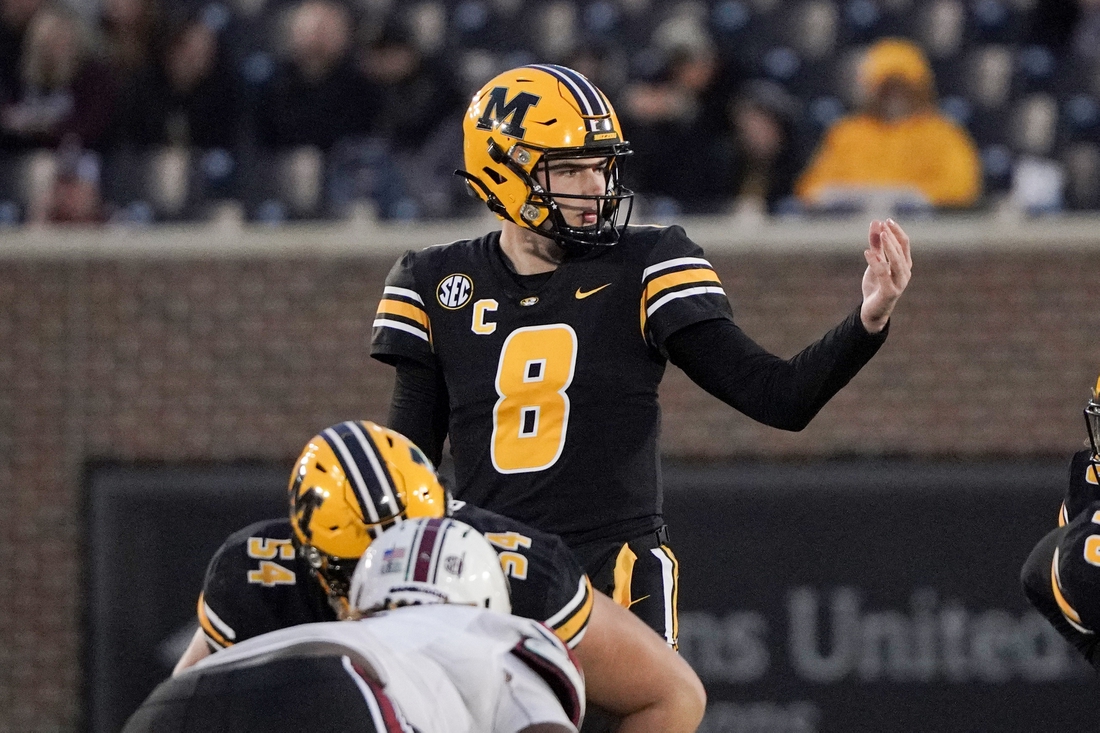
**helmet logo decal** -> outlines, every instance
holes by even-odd
[[[462,573],[464,562],[464,556],[450,555],[444,559],[444,566],[447,572],[452,575],[460,576]]]
[[[502,134],[518,139],[523,139],[526,133],[523,123],[529,109],[539,103],[540,97],[528,92],[519,92],[511,100],[507,100],[507,87],[495,87],[490,91],[483,114],[476,123],[479,129],[491,130],[498,126]]]
[[[299,529],[305,536],[307,540],[312,540],[312,528],[311,523],[313,512],[324,503],[325,498],[323,490],[318,487],[313,487],[303,494],[299,494],[294,497],[294,511]]]
[[[473,293],[473,282],[466,274],[451,274],[444,278],[437,287],[437,299],[441,306],[449,310],[456,310],[461,308],[471,300]]]

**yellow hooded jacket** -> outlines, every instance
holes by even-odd
[[[915,188],[935,206],[958,207],[974,204],[981,192],[981,166],[975,146],[967,132],[945,117],[931,109],[900,120],[889,122],[865,112],[842,119],[830,129],[810,164],[796,185],[796,195],[811,205],[830,187]],[[870,94],[888,78],[901,77],[913,84],[931,89],[932,74],[924,55],[915,45],[905,41],[885,40],[871,48],[860,68],[860,83]]]

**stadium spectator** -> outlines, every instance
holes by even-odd
[[[45,222],[56,224],[101,224],[107,220],[107,211],[101,195],[99,157],[96,153],[81,149],[75,143],[63,142],[57,158],[57,169],[51,189],[40,210],[32,212],[32,220],[40,223]]]
[[[143,69],[126,89],[115,127],[115,142],[141,147],[156,146],[194,146],[202,149],[235,147],[240,129],[239,93],[227,61],[221,51],[218,34],[200,19],[190,18],[168,28],[158,61]]]
[[[312,145],[326,151],[343,137],[368,133],[373,118],[374,100],[367,81],[355,66],[350,53],[352,22],[346,7],[329,0],[306,0],[291,9],[288,40],[289,57],[262,92],[256,115],[256,127],[260,144],[270,148]]]
[[[18,70],[26,31],[31,19],[43,4],[43,0],[0,0],[0,104],[16,96],[19,76]]]
[[[72,11],[58,5],[50,5],[40,9],[28,26],[20,64],[20,93],[0,111],[0,147],[10,149],[57,146],[63,137],[73,135],[82,147],[97,148],[104,141],[112,115],[115,84],[111,71],[92,52],[85,25]]]
[[[800,167],[796,125],[799,112],[798,101],[777,84],[766,80],[754,80],[746,85],[745,89],[730,102],[728,112],[733,131],[731,138],[732,148],[730,165],[731,193],[737,207],[748,207],[754,210],[766,210],[774,213],[781,203],[792,196],[794,181]]]
[[[862,112],[842,119],[830,129],[811,163],[796,185],[797,194],[806,204],[816,207],[847,207],[881,201],[912,206],[965,207],[976,203],[981,192],[981,168],[975,145],[967,133],[936,110],[933,74],[924,53],[915,45],[905,40],[885,39],[872,46],[860,64],[858,80],[866,104]]]
[[[708,43],[702,41],[695,44],[682,44],[671,50],[664,68],[653,80],[638,82],[625,88],[624,125],[635,142],[635,155],[629,164],[628,179],[643,197],[671,199],[675,210],[690,213],[703,213],[718,210],[727,198],[714,183],[722,178],[720,158],[717,154],[721,138],[727,129],[725,109],[730,93],[729,73]]]
[[[153,58],[159,12],[158,0],[103,0],[100,18],[100,31],[104,40],[107,59],[119,79],[128,79],[137,75]]]
[[[1026,38],[1029,42],[1047,46],[1056,53],[1062,55],[1072,53],[1082,58],[1100,60],[1100,0],[1037,0],[1031,13],[1027,28]]]

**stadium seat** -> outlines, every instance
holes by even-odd
[[[1058,115],[1058,106],[1056,100],[1049,94],[1036,93],[1028,96],[1017,103],[1011,115],[1011,140],[1016,151],[1034,156],[1049,156],[1053,150],[1056,138]]]
[[[1013,72],[1012,55],[1008,47],[1000,45],[988,45],[975,48],[968,58],[970,84],[968,94],[977,104],[986,109],[999,109],[1007,102],[1011,89]]]

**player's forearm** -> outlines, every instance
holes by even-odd
[[[874,355],[885,339],[886,334],[870,335],[862,328],[857,310],[835,328],[790,360],[785,360],[767,352],[730,321],[714,320],[692,325],[670,336],[666,343],[671,361],[706,391],[751,418],[769,426],[789,430],[802,430],[817,413]]]

